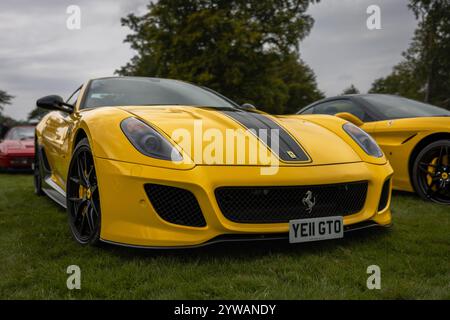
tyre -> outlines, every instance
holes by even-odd
[[[101,220],[100,203],[100,199],[97,179],[93,155],[87,139],[83,139],[77,145],[73,153],[69,169],[67,184],[67,208],[70,230],[75,240],[82,245],[98,245],[100,240]]]
[[[39,196],[43,196],[44,194],[43,190],[42,189],[42,170],[41,172],[42,165],[42,161],[40,152],[37,141],[35,141],[35,153],[33,165],[34,186],[34,193]]]
[[[441,140],[430,144],[419,153],[413,165],[412,180],[415,191],[424,199],[443,204],[450,204],[450,140]]]

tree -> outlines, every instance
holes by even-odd
[[[0,90],[0,114],[3,109],[3,106],[9,104],[13,98],[14,97],[10,95],[5,92],[6,91]]]
[[[355,84],[351,84],[350,87],[349,87],[345,89],[344,90],[342,94],[343,95],[355,94],[359,94],[361,92],[353,85]]]
[[[410,0],[409,8],[413,11],[419,22],[418,27],[409,48],[403,53],[404,59],[401,63],[394,67],[393,72],[385,78],[377,79],[373,84],[370,92],[395,93],[410,98],[424,101],[450,109],[450,1],[446,0]]]
[[[27,119],[29,120],[27,121],[34,120],[40,120],[50,111],[40,108],[35,108],[29,113]]]
[[[425,102],[432,102],[445,103],[450,107],[450,13],[450,2],[447,0],[410,0],[410,6],[419,21],[419,29],[416,31],[413,43],[406,54],[406,58],[417,63],[417,73],[423,77],[424,80]]]
[[[399,95],[407,97],[412,99],[419,100],[423,100],[424,95],[423,92],[423,85],[414,73],[414,69],[412,65],[407,61],[405,61],[400,63],[394,67],[392,72],[389,76],[375,80],[372,86],[368,93],[378,93]]]
[[[11,125],[15,124],[13,119],[6,117],[2,115],[2,111],[4,106],[10,104],[10,103],[13,98],[14,97],[1,90],[0,91],[0,140],[4,135],[8,129]]]
[[[13,119],[4,115],[0,114],[0,139],[2,139],[9,129],[14,126],[21,124],[20,122]]]
[[[292,55],[285,60],[283,64],[279,67],[278,72],[284,83],[287,87],[287,91],[288,97],[287,101],[284,105],[283,113],[295,113],[301,108],[306,106],[313,102],[324,98],[324,94],[318,90],[315,75],[311,68],[309,67],[295,55]]]
[[[150,76],[180,79],[209,87],[224,94],[239,103],[250,102],[264,110],[279,113],[295,110],[321,96],[317,86],[313,72],[300,60],[299,51],[300,42],[309,32],[313,24],[313,19],[305,13],[310,3],[317,0],[161,0],[148,6],[148,12],[142,16],[131,14],[122,19],[122,24],[130,28],[132,32],[125,39],[137,53],[126,65],[115,72],[121,75]]]

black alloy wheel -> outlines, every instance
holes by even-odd
[[[93,156],[87,139],[84,139],[79,142],[74,150],[69,170],[67,185],[67,210],[69,218],[69,223],[72,234],[76,241],[83,245],[94,245],[99,244],[101,225],[100,199],[98,185]]]
[[[413,184],[416,191],[423,199],[442,204],[450,204],[450,140],[440,140],[429,145],[420,152],[415,161],[413,169]]]
[[[45,195],[42,189],[42,181],[41,164],[42,162],[39,148],[38,143],[36,138],[35,145],[35,153],[33,165],[33,169],[34,187],[34,193],[39,196]]]

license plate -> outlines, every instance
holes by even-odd
[[[342,238],[344,237],[343,226],[343,216],[334,216],[332,217],[315,218],[305,219],[291,220],[289,223],[289,243],[298,243],[333,239]]]
[[[31,159],[25,158],[15,158],[17,159],[12,159],[11,162],[12,164],[17,165],[30,165],[32,161]]]

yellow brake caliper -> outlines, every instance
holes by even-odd
[[[432,180],[436,170],[434,166],[437,164],[438,159],[437,157],[433,159],[428,168],[429,175],[428,173],[427,178],[427,182],[428,186],[431,186],[432,184]],[[433,189],[431,190],[436,191],[437,187],[438,186],[435,186],[431,188]]]
[[[91,195],[90,192],[90,190],[81,185],[79,187],[79,198],[82,199],[89,199]],[[82,215],[85,215],[86,213],[86,208],[84,208],[82,212]]]
[[[429,175],[427,175],[427,182],[428,186],[432,186],[432,177],[435,175],[436,171],[435,167],[438,162],[438,158],[437,157],[433,159],[428,168]],[[443,157],[442,161],[442,165],[447,166],[448,166],[449,162],[449,158],[447,155]],[[449,177],[449,173],[445,172],[443,172],[442,174],[441,172],[441,177],[439,177],[446,181]],[[432,187],[432,190],[435,191],[439,188],[436,185]]]

